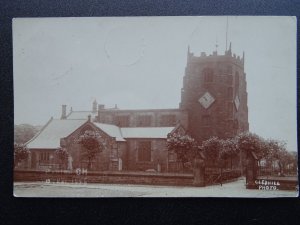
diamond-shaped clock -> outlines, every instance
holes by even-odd
[[[215,100],[215,98],[208,92],[206,92],[203,96],[198,99],[200,100],[198,100],[201,105],[206,109],[210,107]]]
[[[236,96],[234,101],[236,109],[237,110],[238,110],[240,105],[240,101],[238,96]]]

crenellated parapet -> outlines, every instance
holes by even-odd
[[[224,55],[220,55],[217,51],[213,51],[213,53],[211,54],[206,54],[206,52],[202,52],[201,51],[200,56],[196,56],[194,53],[190,52],[190,48],[188,47],[187,65],[188,64],[193,63],[191,64],[208,63],[212,63],[217,61],[220,62],[226,62],[230,61],[230,62],[235,64],[238,66],[242,67],[244,66],[245,56],[244,51],[242,56],[239,56],[233,53],[232,54],[231,47],[231,43],[229,49],[225,51]]]

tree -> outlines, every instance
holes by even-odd
[[[60,147],[56,149],[55,154],[59,161],[59,164],[61,170],[62,166],[66,165],[69,155],[69,154],[65,148]]]
[[[19,125],[14,125],[14,139],[15,143],[19,144],[23,144],[25,143],[34,137],[34,136],[40,129],[40,127],[38,126],[34,126],[27,124],[23,124]]]
[[[15,168],[18,164],[19,163],[27,159],[30,153],[29,152],[29,151],[26,146],[25,146],[21,144],[15,144],[14,147],[14,166]]]
[[[285,168],[288,164],[293,162],[293,157],[291,153],[287,151],[285,142],[271,139],[265,142],[268,150],[268,154],[266,157],[266,159],[271,161],[272,164],[275,161],[277,161],[279,166],[280,174],[282,175],[284,174],[284,170]]]
[[[230,167],[232,170],[232,163],[233,157],[237,156],[238,154],[238,150],[236,141],[233,137],[232,139],[221,140],[221,147],[220,158],[225,160],[230,159]]]
[[[92,160],[96,157],[96,155],[100,153],[104,150],[105,146],[104,141],[103,143],[102,138],[98,132],[87,130],[84,134],[79,137],[78,142],[82,147],[82,157],[87,159],[88,161],[88,169],[91,169],[91,164]]]
[[[217,163],[217,160],[218,162],[220,158],[220,154],[222,147],[222,143],[221,139],[220,139],[216,137],[212,137],[202,142],[201,149],[209,162],[212,163]]]
[[[291,172],[296,174],[297,173],[298,161],[298,157],[297,152],[288,152],[288,155],[286,161],[286,166],[287,168],[289,173]]]
[[[186,163],[191,162],[191,158],[192,158],[194,154],[194,150],[198,147],[196,142],[191,136],[187,135],[183,135],[175,133],[172,134],[169,134],[167,138],[167,150],[176,153],[177,159],[181,164],[182,169],[184,169],[186,164]]]
[[[261,137],[255,134],[249,132],[243,133],[242,133],[236,136],[237,147],[242,154],[243,152],[247,155],[251,154],[251,152],[254,152],[258,158],[259,159],[261,159],[265,157],[268,153],[268,151],[266,147],[266,143],[264,139]]]

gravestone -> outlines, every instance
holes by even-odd
[[[73,164],[72,166],[73,160],[72,156],[69,155],[68,158],[68,165],[67,169],[69,170],[73,170]]]

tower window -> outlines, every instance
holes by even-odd
[[[207,82],[213,82],[213,76],[214,74],[212,69],[210,68],[205,68],[203,71],[204,81]]]

